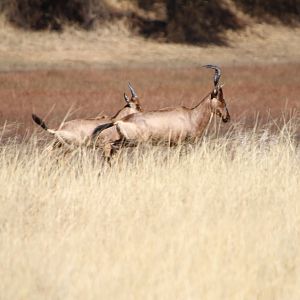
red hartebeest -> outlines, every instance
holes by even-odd
[[[118,135],[114,134],[112,139],[106,139],[104,148],[106,157],[111,157],[112,149],[122,144],[135,144],[148,141],[155,142],[166,142],[171,145],[180,143],[187,140],[193,141],[201,136],[208,125],[211,115],[214,114],[222,118],[223,122],[228,122],[230,117],[223,94],[222,86],[218,85],[221,75],[221,71],[219,67],[212,65],[207,65],[203,67],[211,68],[215,70],[214,81],[214,87],[212,91],[198,103],[195,107],[191,108],[180,106],[173,108],[167,108],[154,111],[144,112],[140,112],[129,115],[119,120],[98,126],[94,131],[94,135],[103,135],[108,130],[114,130]]]
[[[54,149],[63,145],[70,147],[71,146],[80,146],[89,144],[94,131],[97,126],[110,122],[114,122],[121,119],[127,115],[141,111],[141,107],[139,98],[130,83],[128,85],[131,92],[131,96],[130,100],[124,92],[124,98],[127,104],[112,117],[105,116],[99,117],[92,119],[77,119],[68,121],[62,124],[57,130],[49,129],[43,120],[34,114],[32,116],[33,121],[55,137],[56,141],[53,147]]]

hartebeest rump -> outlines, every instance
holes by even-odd
[[[91,138],[96,127],[102,124],[110,122],[114,122],[130,114],[142,111],[139,99],[133,87],[132,87],[130,83],[128,85],[131,92],[131,96],[130,100],[124,92],[124,98],[127,104],[112,117],[104,116],[91,119],[77,119],[68,121],[62,124],[57,130],[49,129],[43,120],[34,114],[32,114],[32,118],[34,122],[40,126],[45,130],[51,134],[54,135],[57,140],[55,147],[58,147],[62,145],[73,146],[78,146],[85,145],[89,144]]]
[[[222,86],[218,85],[221,75],[221,71],[219,67],[212,65],[206,65],[205,67],[215,69],[214,83],[214,87],[211,93],[204,98],[193,108],[189,108],[182,106],[157,110],[148,112],[140,112],[129,115],[117,121],[101,125],[95,129],[94,134],[102,134],[111,127],[116,129],[118,133],[118,137],[108,142],[113,147],[117,145],[122,141],[128,143],[135,144],[148,141],[155,142],[168,142],[170,145],[179,143],[188,140],[192,141],[200,137],[208,125],[211,115],[214,114],[222,118],[223,122],[228,122],[230,117],[223,94]],[[109,148],[106,144],[106,156],[109,156],[112,148]]]

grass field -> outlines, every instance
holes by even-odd
[[[84,32],[70,27],[61,34],[46,32],[29,33],[9,27],[0,19],[0,222],[0,299],[232,299],[295,300],[300,298],[300,204],[299,98],[300,84],[299,29],[261,24],[250,26],[243,32],[228,33],[229,47],[199,47],[159,43],[131,35],[121,26],[117,32]],[[177,105],[194,106],[212,87],[212,72],[200,67],[208,63],[220,64],[223,71],[224,94],[231,117],[231,123],[221,125],[214,119],[202,140],[194,146],[171,148],[142,146],[132,150],[122,150],[114,159],[111,167],[104,163],[99,153],[82,149],[65,158],[56,153],[48,154],[42,151],[52,139],[32,122],[31,112],[45,118],[49,127],[58,127],[70,110],[69,118],[93,117],[101,113],[112,114],[124,105],[123,92],[127,90],[127,81],[131,82],[140,96],[143,109],[148,110]]]
[[[131,153],[124,152],[116,158],[111,168],[101,162],[99,156],[85,151],[76,153],[67,159],[57,161],[57,157],[43,154],[36,145],[38,137],[33,136],[30,141],[19,144],[11,142],[0,147],[0,188],[1,222],[0,245],[1,278],[0,289],[1,299],[154,299],[299,299],[300,273],[299,247],[300,239],[299,172],[300,154],[294,135],[300,118],[295,116],[271,134],[269,127],[244,130],[237,124],[223,137],[215,138],[213,134],[204,139],[202,143],[187,149],[139,148]]]

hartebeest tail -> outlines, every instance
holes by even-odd
[[[32,118],[35,123],[45,130],[52,134],[55,134],[55,131],[48,128],[48,127],[45,123],[41,118],[34,114],[32,114]]]
[[[100,133],[104,130],[105,130],[114,126],[115,124],[111,122],[111,123],[102,124],[96,127],[94,130],[92,135],[95,136],[99,133]]]

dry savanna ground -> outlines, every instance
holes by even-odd
[[[239,33],[230,47],[197,47],[161,44],[125,34],[111,36],[94,32],[87,34],[70,28],[63,34],[21,32],[1,24],[0,33],[0,202],[0,299],[232,299],[295,300],[300,298],[300,207],[299,203],[300,185],[299,117],[300,69],[298,29],[276,28],[269,33],[267,25],[256,25],[254,32]],[[114,159],[110,168],[96,151],[81,149],[64,158],[57,153],[50,155],[42,150],[51,141],[47,134],[31,122],[32,111],[45,118],[50,127],[57,127],[66,115],[70,118],[95,116],[102,112],[112,114],[123,105],[123,92],[127,90],[127,81],[131,81],[140,96],[143,108],[147,110],[182,104],[188,106],[194,105],[211,89],[213,72],[200,67],[207,63],[219,63],[223,71],[224,93],[232,119],[229,124],[212,123],[202,140],[195,145],[171,148],[142,145],[136,149],[122,150]]]
[[[124,105],[123,92],[129,93],[127,86],[128,80],[132,83],[140,97],[144,109],[148,110],[177,105],[184,105],[190,107],[202,99],[211,89],[213,72],[200,67],[193,68],[167,69],[166,68],[136,69],[127,68],[108,70],[49,70],[0,73],[0,119],[2,124],[7,121],[11,124],[18,124],[18,132],[23,133],[28,129],[37,128],[31,122],[31,113],[34,112],[42,117],[45,117],[50,127],[58,127],[65,116],[71,112],[68,118],[87,117],[94,117],[100,113],[112,114]],[[223,67],[224,92],[233,121],[246,122],[250,125],[258,114],[262,121],[266,119],[269,114],[274,118],[278,118],[283,111],[299,110],[300,104],[298,96],[300,92],[300,80],[298,75],[300,71],[300,64],[281,64],[273,66],[255,66]],[[14,126],[9,126],[11,130],[15,131]]]

